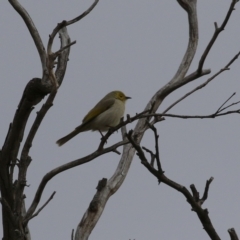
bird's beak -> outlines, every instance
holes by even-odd
[[[126,100],[129,99],[131,99],[131,97],[126,96]]]

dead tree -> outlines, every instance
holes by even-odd
[[[84,215],[78,225],[76,231],[72,233],[72,239],[83,240],[88,238],[99,219],[109,198],[117,191],[125,179],[134,156],[136,153],[147,170],[156,177],[159,183],[164,183],[180,192],[185,196],[193,211],[195,211],[210,239],[220,239],[211,222],[207,209],[202,208],[203,202],[207,199],[210,184],[214,178],[207,180],[204,194],[201,198],[194,185],[190,186],[191,192],[185,187],[166,177],[161,165],[158,140],[158,134],[154,124],[169,117],[186,118],[214,118],[229,114],[240,113],[240,109],[230,111],[228,108],[239,103],[235,102],[226,105],[232,98],[227,99],[215,112],[209,115],[192,116],[168,114],[169,110],[181,101],[208,84],[224,71],[228,70],[231,65],[238,57],[240,53],[236,54],[226,66],[212,76],[205,82],[183,96],[161,113],[157,113],[158,108],[171,93],[185,85],[212,72],[208,69],[204,69],[204,63],[211,49],[219,35],[225,28],[238,0],[232,0],[231,4],[225,18],[220,26],[215,23],[215,31],[200,59],[197,68],[194,72],[187,74],[197,49],[198,43],[198,25],[196,0],[177,0],[178,4],[188,13],[189,35],[188,46],[179,68],[173,78],[153,95],[142,112],[124,120],[116,128],[111,128],[101,141],[98,148],[89,155],[57,167],[46,173],[36,190],[35,196],[30,206],[25,208],[25,198],[24,191],[27,184],[27,173],[28,167],[31,162],[30,151],[33,140],[43,119],[52,105],[58,89],[61,85],[66,70],[71,46],[76,43],[71,41],[67,31],[67,26],[76,23],[91,12],[97,4],[97,0],[82,14],[71,20],[63,21],[56,26],[50,35],[46,50],[39,34],[30,16],[17,0],[8,0],[13,7],[23,19],[31,35],[39,54],[42,66],[42,78],[34,78],[28,82],[24,91],[0,153],[0,183],[3,225],[3,240],[31,239],[28,224],[30,220],[38,215],[54,196],[54,192],[43,206],[39,207],[42,194],[48,182],[54,177],[62,172],[93,160],[101,155],[111,152],[119,154],[118,147],[123,146],[122,154],[117,169],[110,179],[102,179],[97,186],[97,191]],[[154,132],[155,144],[155,153],[151,150],[141,146],[141,141],[148,128]],[[28,133],[26,133],[25,129],[34,106],[40,103],[46,95],[47,97]],[[121,128],[123,140],[109,147],[103,147],[111,134]],[[52,52],[53,41],[59,32],[61,43],[59,51]],[[125,127],[128,123],[137,121],[135,128],[127,133]],[[236,232],[231,228],[229,233],[232,240],[238,239]],[[24,134],[28,136],[22,147],[20,147]],[[151,160],[147,159],[144,150],[150,154]],[[13,177],[17,172],[17,179]]]

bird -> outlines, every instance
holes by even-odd
[[[71,132],[67,135],[60,139],[56,142],[60,147],[78,134],[85,131],[99,131],[102,136],[103,136],[102,132],[105,132],[109,130],[109,128],[117,126],[120,122],[120,121],[123,116],[125,109],[125,104],[127,100],[132,98],[127,96],[121,91],[116,90],[109,93],[100,100],[87,114],[82,120],[82,124],[77,127]]]

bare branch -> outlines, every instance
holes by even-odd
[[[240,103],[240,101],[234,102],[223,108],[221,107],[230,99],[234,94],[226,100],[218,109],[217,111],[211,114],[207,115],[182,115],[172,114],[162,113],[144,114],[145,113],[138,114],[135,116],[131,118],[129,118],[131,121],[132,122],[138,119],[149,119],[154,116],[154,120],[149,125],[148,124],[149,128],[153,128],[151,126],[157,122],[161,121],[166,117],[178,118],[185,119],[199,119],[214,118],[227,115],[236,113],[239,114],[240,114],[240,109],[232,110],[233,111],[221,112],[231,107]],[[126,125],[128,121],[129,120],[127,120],[120,123]],[[167,110],[163,111],[166,112],[166,111]]]
[[[191,194],[187,189],[187,188],[173,181],[166,177],[163,171],[159,171],[150,165],[145,156],[140,146],[134,139],[132,136],[132,132],[130,132],[127,136],[130,142],[136,150],[141,162],[158,180],[158,182],[162,182],[174,189],[180,192],[186,197],[188,202],[191,206],[192,210],[196,212],[200,220],[203,225],[204,229],[210,237],[211,239],[220,240],[220,239],[213,226],[209,217],[207,209],[202,209],[201,206],[199,199],[199,194],[195,187],[192,187],[195,185],[191,185],[191,188],[193,192],[193,197]],[[205,188],[205,193],[203,198],[206,197],[206,193],[208,190],[209,185],[212,180],[210,179],[208,183],[207,182],[208,187]],[[155,138],[155,141],[157,141],[157,138]]]
[[[47,58],[45,49],[42,41],[37,29],[28,13],[19,2],[18,0],[9,0],[10,3],[16,11],[17,11],[24,21],[32,37],[38,51],[42,65],[42,67],[43,71],[47,71],[46,66],[47,66],[46,61]]]
[[[47,47],[47,53],[50,54],[51,54],[52,45],[55,37],[59,30],[80,20],[86,16],[92,11],[99,1],[100,0],[95,0],[94,2],[87,10],[77,17],[69,21],[64,20],[55,27],[53,31],[49,37],[49,39]]]
[[[211,39],[202,56],[199,62],[198,69],[194,72],[185,77],[185,78],[175,86],[177,88],[179,88],[179,85],[182,86],[185,84],[197,79],[198,78],[210,73],[211,72],[209,69],[203,70],[203,66],[205,61],[207,57],[209,52],[217,38],[220,32],[223,31],[226,26],[231,15],[234,9],[235,4],[239,1],[237,0],[232,0],[232,2],[230,6],[224,21],[223,22],[220,28],[218,28],[216,22],[215,25],[215,31],[212,38]]]
[[[29,208],[24,219],[24,223],[26,224],[28,219],[30,219],[37,207],[39,203],[44,189],[46,185],[52,178],[58,174],[67,170],[86,163],[89,162],[102,155],[112,151],[120,146],[127,144],[128,143],[127,139],[117,143],[109,147],[104,149],[100,152],[96,151],[89,155],[79,159],[69,162],[54,169],[47,173],[43,178],[37,190],[34,198],[32,203]]]
[[[240,54],[240,51],[239,53],[235,55],[225,67],[221,69],[215,74],[205,82],[189,92],[179,99],[169,106],[163,113],[166,113],[167,112],[176,105],[183,100],[198,90],[202,89],[204,87],[219,75],[223,72],[227,70],[229,70],[229,68],[233,62],[237,59],[238,59],[238,58]]]

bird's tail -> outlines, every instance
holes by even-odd
[[[76,129],[70,133],[62,138],[58,140],[57,141],[56,143],[60,146],[61,146],[71,139],[75,136],[80,132],[82,132],[78,130],[80,129]]]

